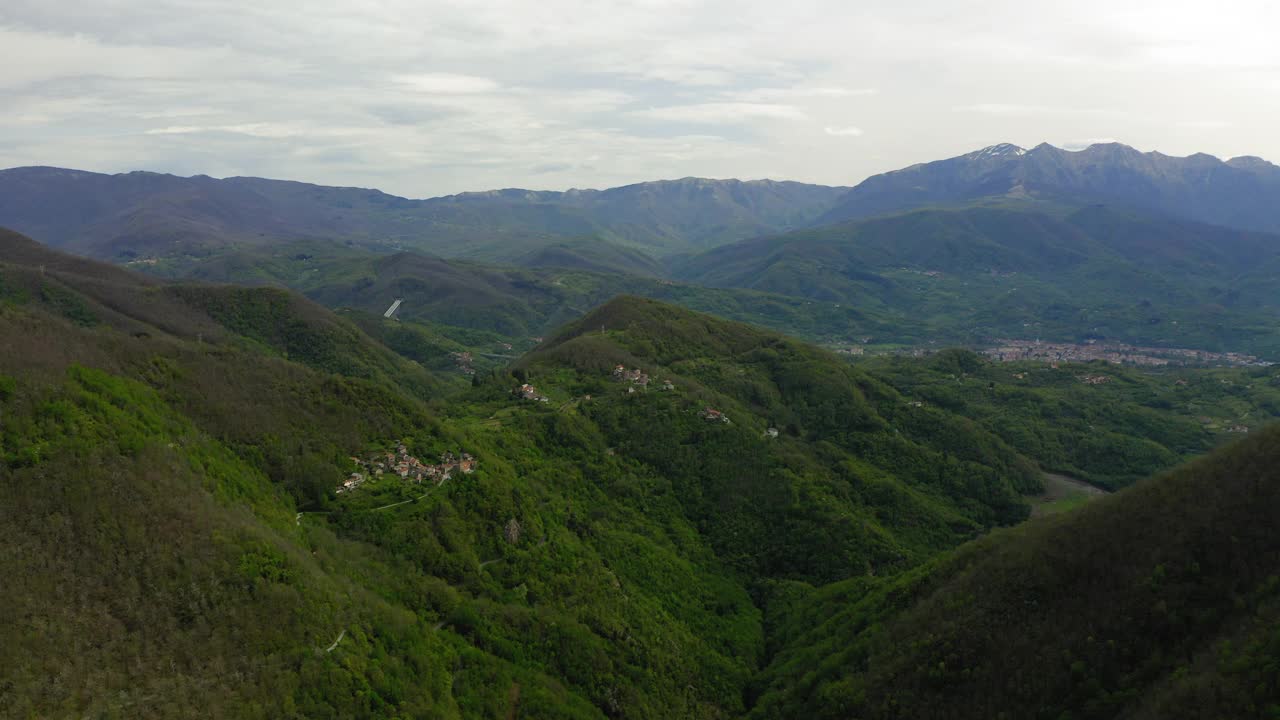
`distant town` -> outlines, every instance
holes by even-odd
[[[1099,360],[1114,364],[1150,366],[1191,365],[1249,366],[1269,366],[1273,364],[1255,356],[1236,352],[1222,353],[1191,349],[1146,347],[1096,341],[1075,344],[1026,340],[1002,339],[996,341],[996,345],[981,351],[988,358],[1002,362],[1029,361],[1052,362],[1086,362]]]
[[[1184,348],[1149,347],[1102,341],[1087,341],[1083,343],[1070,343],[1020,339],[997,339],[993,346],[975,350],[995,362],[1019,362],[1072,363],[1102,361],[1113,364],[1155,367],[1172,366],[1202,366],[1267,367],[1275,364],[1250,354],[1235,352],[1216,352]],[[898,347],[891,349],[875,349],[868,346],[870,338],[861,338],[857,344],[831,347],[836,353],[850,356],[893,355],[924,357],[934,354],[946,346],[931,343],[930,346]]]

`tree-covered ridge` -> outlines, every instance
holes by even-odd
[[[325,242],[301,241],[262,248],[238,248],[208,255],[167,258],[137,268],[169,279],[289,287],[330,308],[348,308],[381,316],[397,297],[404,301],[395,317],[454,333],[458,330],[490,332],[513,344],[526,338],[546,335],[620,293],[642,295],[701,311],[783,330],[813,340],[885,333],[909,319],[861,311],[854,307],[817,307],[808,301],[788,296],[732,289],[716,289],[659,279],[646,273],[652,264],[632,265],[610,260],[607,271],[572,262],[566,267],[531,266],[514,256],[503,257],[502,264],[482,264],[471,261],[438,258],[412,252],[374,252]],[[599,255],[601,243],[582,241],[570,247],[578,255]]]
[[[357,313],[336,315],[284,290],[163,283],[17,243],[0,269],[0,525],[15,552],[0,555],[0,601],[14,622],[0,622],[0,716],[189,717],[194,707],[209,715],[264,718],[437,717],[691,718],[849,716],[868,684],[858,657],[932,619],[913,604],[994,554],[1033,564],[1050,578],[1067,541],[1040,539],[1046,521],[981,537],[1027,516],[1023,494],[1038,486],[1037,449],[994,419],[993,400],[1016,380],[962,352],[911,365],[861,368],[836,355],[774,333],[637,297],[618,297],[558,332],[513,366],[478,365],[473,382],[441,382],[404,356],[429,359],[458,341],[427,326]],[[1189,665],[1189,703],[1211,707],[1215,671],[1265,699],[1275,639],[1244,633],[1227,666]],[[385,473],[339,495],[334,492],[356,463],[401,444],[418,459],[470,453],[475,471],[419,483]],[[1095,420],[1107,417],[1088,396],[1066,392],[1065,378],[1047,373],[1031,382],[1017,416],[1048,400]],[[1227,416],[1242,403],[1219,380],[1233,377],[1262,410],[1269,382],[1239,370],[1191,388]],[[982,609],[1019,590],[1017,569],[965,586]],[[1248,603],[1236,548],[1206,547],[1230,564],[1204,573]],[[1140,404],[1157,389],[1117,371],[1104,403]],[[932,660],[912,654],[889,679],[910,689],[933,681]],[[1065,665],[1019,655],[1039,688],[1061,688]],[[1077,714],[1095,695],[1050,695],[1009,695],[1011,709],[1043,696]],[[1129,529],[1105,550],[1146,561],[1141,530]],[[1108,500],[1145,525],[1164,528],[1139,502]],[[1197,491],[1207,509],[1232,483],[1216,476]],[[1182,548],[1209,531],[1190,507]],[[1100,605],[1129,577],[1094,579]],[[1164,557],[1164,582],[1182,582],[1186,570]],[[1081,425],[1045,437],[1070,445]],[[1172,650],[1152,661],[1147,681],[1170,662]],[[988,647],[961,633],[951,648]],[[1170,612],[1185,620],[1192,613],[1171,600]],[[535,402],[512,392],[532,384]],[[901,652],[929,651],[909,638]],[[1093,517],[1090,507],[1062,517]]]
[[[1240,368],[1136,368],[1103,363],[995,363],[968,351],[952,349],[927,358],[870,358],[857,364],[913,401],[972,419],[1048,471],[1063,473],[1114,490],[1175,466],[1243,434],[1258,431],[1280,417],[1280,372],[1274,367]]]
[[[569,459],[542,462],[534,440],[539,422],[513,437],[525,450],[503,448],[501,440],[467,439],[440,425],[420,401],[377,378],[361,379],[322,372],[285,359],[231,331],[186,340],[149,325],[150,332],[124,331],[110,322],[79,325],[38,294],[15,294],[0,309],[6,353],[0,354],[5,427],[2,471],[6,533],[23,538],[19,553],[6,554],[4,572],[23,581],[5,585],[3,599],[18,623],[5,625],[5,714],[180,717],[197,706],[214,715],[257,717],[492,717],[518,709],[533,716],[602,717],[606,708],[630,707],[624,716],[655,717],[663,707],[689,717],[739,705],[752,654],[749,627],[756,612],[743,592],[717,579],[716,565],[674,516],[678,546],[654,538],[657,519],[610,509],[608,496],[574,477],[625,477],[625,468],[596,468]],[[450,482],[425,501],[382,511],[360,504],[401,487],[372,488],[344,505],[332,500],[351,453],[405,437],[420,456],[465,447],[483,458],[480,470]],[[645,572],[645,581],[623,586],[610,558],[625,558],[626,573]],[[712,617],[702,604],[684,605],[690,589],[720,600]],[[566,507],[593,526],[620,516],[584,538],[586,524],[569,525]],[[47,620],[49,599],[62,597],[56,620]],[[6,289],[24,268],[3,267]],[[80,279],[64,274],[55,281],[73,289]],[[699,623],[718,623],[728,629],[707,634]],[[715,650],[702,638],[723,637]]]
[[[1280,713],[1280,637],[1280,540],[1273,524],[1280,511],[1280,430],[1269,431],[1072,513],[994,533],[924,568],[875,588],[852,584],[833,584],[795,610],[783,635],[789,640],[756,685],[760,697],[750,717],[885,718],[1117,718],[1273,717]]]
[[[1273,281],[1280,245],[1272,235],[1223,228],[1111,206],[1058,205],[1009,200],[941,209],[936,208],[797,231],[776,237],[752,239],[716,248],[675,266],[674,276],[700,285],[747,289],[806,298],[816,304],[855,304],[865,313],[896,313],[910,320],[888,335],[893,341],[921,345],[931,342],[981,344],[1003,337],[1062,339],[1110,338],[1145,345],[1275,353],[1280,344],[1274,321],[1279,303]]]
[[[832,207],[844,189],[793,182],[719,180],[692,178],[642,183],[610,189],[551,192],[509,189],[416,200],[361,188],[330,187],[257,178],[180,177],[144,171],[113,175],[48,167],[0,169],[0,225],[12,227],[51,244],[101,258],[128,259],[187,253],[204,254],[239,245],[263,245],[306,238],[356,243],[373,247],[417,250],[443,256],[506,260],[578,237],[593,236],[656,255],[684,252],[802,226]]]
[[[619,450],[641,458],[666,477],[681,478],[691,513],[731,526],[721,529],[723,550],[752,559],[754,573],[826,582],[854,568],[903,567],[980,528],[1023,519],[1027,509],[1019,496],[1040,486],[1034,465],[988,432],[942,412],[911,407],[901,395],[828,353],[768,332],[642,299],[623,297],[602,306],[545,343],[518,366],[534,379],[551,372],[542,386],[567,389],[573,397],[593,397],[577,407],[603,428]],[[623,392],[608,372],[617,365],[640,368],[654,379],[644,393]],[[710,408],[729,417],[730,425],[710,422],[700,415]],[[755,537],[761,545],[742,549],[731,540]],[[673,383],[675,392],[654,389],[659,378]],[[828,553],[816,558],[806,548],[825,547]],[[579,371],[570,377],[562,373],[566,365]],[[767,438],[770,427],[780,432],[777,439]]]
[[[763,436],[767,421],[746,400],[747,384],[723,384],[738,368],[711,368],[719,352],[783,339],[676,310],[696,333],[668,347],[667,363],[691,349],[704,369],[677,378],[681,389],[630,394],[608,373],[537,358],[526,368],[557,402],[527,405],[509,395],[516,378],[494,378],[432,410],[377,364],[383,350],[334,316],[278,291],[132,284],[125,274],[106,287],[90,276],[7,264],[2,271],[6,435],[3,474],[7,505],[24,509],[5,528],[26,543],[4,571],[31,581],[6,586],[6,606],[22,609],[4,644],[30,661],[5,667],[59,667],[66,647],[79,647],[83,659],[64,677],[38,671],[7,676],[13,712],[177,717],[187,701],[226,714],[269,717],[494,716],[511,712],[560,717],[724,717],[745,713],[742,692],[764,657],[763,598],[803,593],[810,583],[908,566],[1025,510],[1004,478],[992,485],[996,503],[960,501],[953,487],[903,482],[896,473],[815,439],[840,424],[811,423],[807,411],[776,442]],[[347,458],[403,438],[419,457],[466,449],[481,461],[474,473],[454,478],[429,492],[388,477],[338,498],[332,493],[351,466]],[[833,380],[855,405],[828,409],[868,427],[880,421],[841,366]],[[56,626],[29,633],[52,585],[70,589]],[[788,499],[779,533],[753,504],[765,497]],[[651,341],[638,332],[600,339],[614,356]],[[723,407],[737,422],[714,426],[696,415],[706,402]],[[83,626],[92,615],[95,630],[79,645],[48,633]],[[93,321],[84,322],[44,288],[58,287]],[[746,457],[758,457],[762,471],[736,486]],[[662,450],[667,438],[685,445],[682,465]],[[100,573],[73,569],[107,556],[118,558]],[[572,404],[586,386],[600,386],[596,401]],[[45,556],[64,558],[49,570],[30,564]],[[333,357],[366,359],[356,367],[328,364]],[[720,338],[719,344],[696,345],[703,332]],[[640,437],[640,425],[670,434]],[[840,540],[825,557],[811,550]],[[95,540],[67,543],[66,533]]]

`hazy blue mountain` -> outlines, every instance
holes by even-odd
[[[1143,153],[1120,143],[1095,144],[1081,151],[1067,151],[1044,143],[1028,151],[1010,144],[997,145],[954,158],[925,163],[871,177],[848,192],[834,209],[822,216],[815,225],[888,214],[921,207],[965,203],[983,199],[1039,199],[1114,203],[1157,210],[1204,222],[1249,230],[1280,231],[1280,168],[1257,157],[1240,157],[1225,161],[1202,153],[1178,158],[1155,152]]]
[[[552,192],[509,190],[463,194],[425,200],[411,200],[368,189],[331,187],[256,178],[181,177],[144,172],[110,175],[46,167],[26,167],[0,171],[0,224],[42,239],[54,246],[109,259],[182,253],[202,254],[231,245],[303,239],[327,239],[431,252],[439,255],[505,260],[569,238],[592,236],[662,254],[702,249],[722,243],[803,226],[830,208],[845,189],[788,182],[687,179],[644,183],[611,189]]]

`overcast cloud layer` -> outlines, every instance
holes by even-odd
[[[850,185],[868,175],[1005,141],[1030,146],[1046,141],[1070,148],[1109,138],[1170,154],[1258,155],[1280,161],[1280,52],[1278,3],[1261,1],[1079,0],[1069,3],[1010,0],[827,1],[610,0],[310,0],[306,3],[224,0],[3,0],[0,11],[0,166],[53,165],[109,172],[145,169],[186,174],[251,175],[373,187],[412,197],[500,187],[603,187],[643,180],[689,176],[792,179]]]

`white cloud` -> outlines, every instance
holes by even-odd
[[[0,165],[51,164],[107,171],[139,169],[217,174],[256,174],[344,185],[365,184],[413,197],[497,186],[601,186],[665,176],[753,176],[762,170],[797,179],[848,185],[870,174],[1007,141],[1030,147],[1047,139],[1121,137],[1172,154],[1256,155],[1280,159],[1280,142],[1269,121],[1280,114],[1280,44],[1273,41],[1280,5],[1260,0],[1233,0],[1230,10],[1179,0],[1078,0],[1070,5],[1006,0],[945,1],[799,0],[782,4],[760,0],[311,0],[305,4],[232,0],[117,0],[83,3],[7,0],[0,4],[0,52],[24,62],[0,63]],[[842,117],[875,131],[876,143],[824,141],[828,137],[856,137],[850,127],[815,122]]]
[[[827,127],[823,130],[827,135],[835,137],[858,137],[864,134],[863,130],[854,126],[844,126],[842,127]]]
[[[143,132],[147,135],[182,135],[216,133],[238,134],[258,138],[270,138],[279,139],[305,136],[334,138],[338,137],[359,135],[363,131],[359,129],[330,127],[310,127],[299,124],[267,123],[242,123],[244,124],[205,126],[180,125],[152,128]]]
[[[709,103],[651,108],[633,113],[651,119],[678,122],[720,124],[732,124],[761,119],[772,120],[800,120],[806,117],[805,112],[796,106],[772,103],[747,103],[726,102],[722,103]]]
[[[1176,127],[1194,130],[1219,130],[1228,129],[1234,127],[1235,123],[1225,120],[1203,119],[1197,120],[1183,120],[1175,123]]]
[[[395,75],[392,80],[415,91],[429,94],[452,95],[462,95],[494,92],[500,88],[499,84],[490,78],[442,73],[426,73],[410,75]]]
[[[1120,114],[1120,110],[1104,108],[1037,105],[1028,105],[1012,103],[981,103],[954,107],[955,112],[1000,116],[1024,117],[1054,115],[1111,115]]]
[[[726,97],[737,101],[748,102],[767,102],[792,101],[810,99],[841,99],[876,95],[878,90],[871,88],[814,87],[769,87],[724,93]]]

